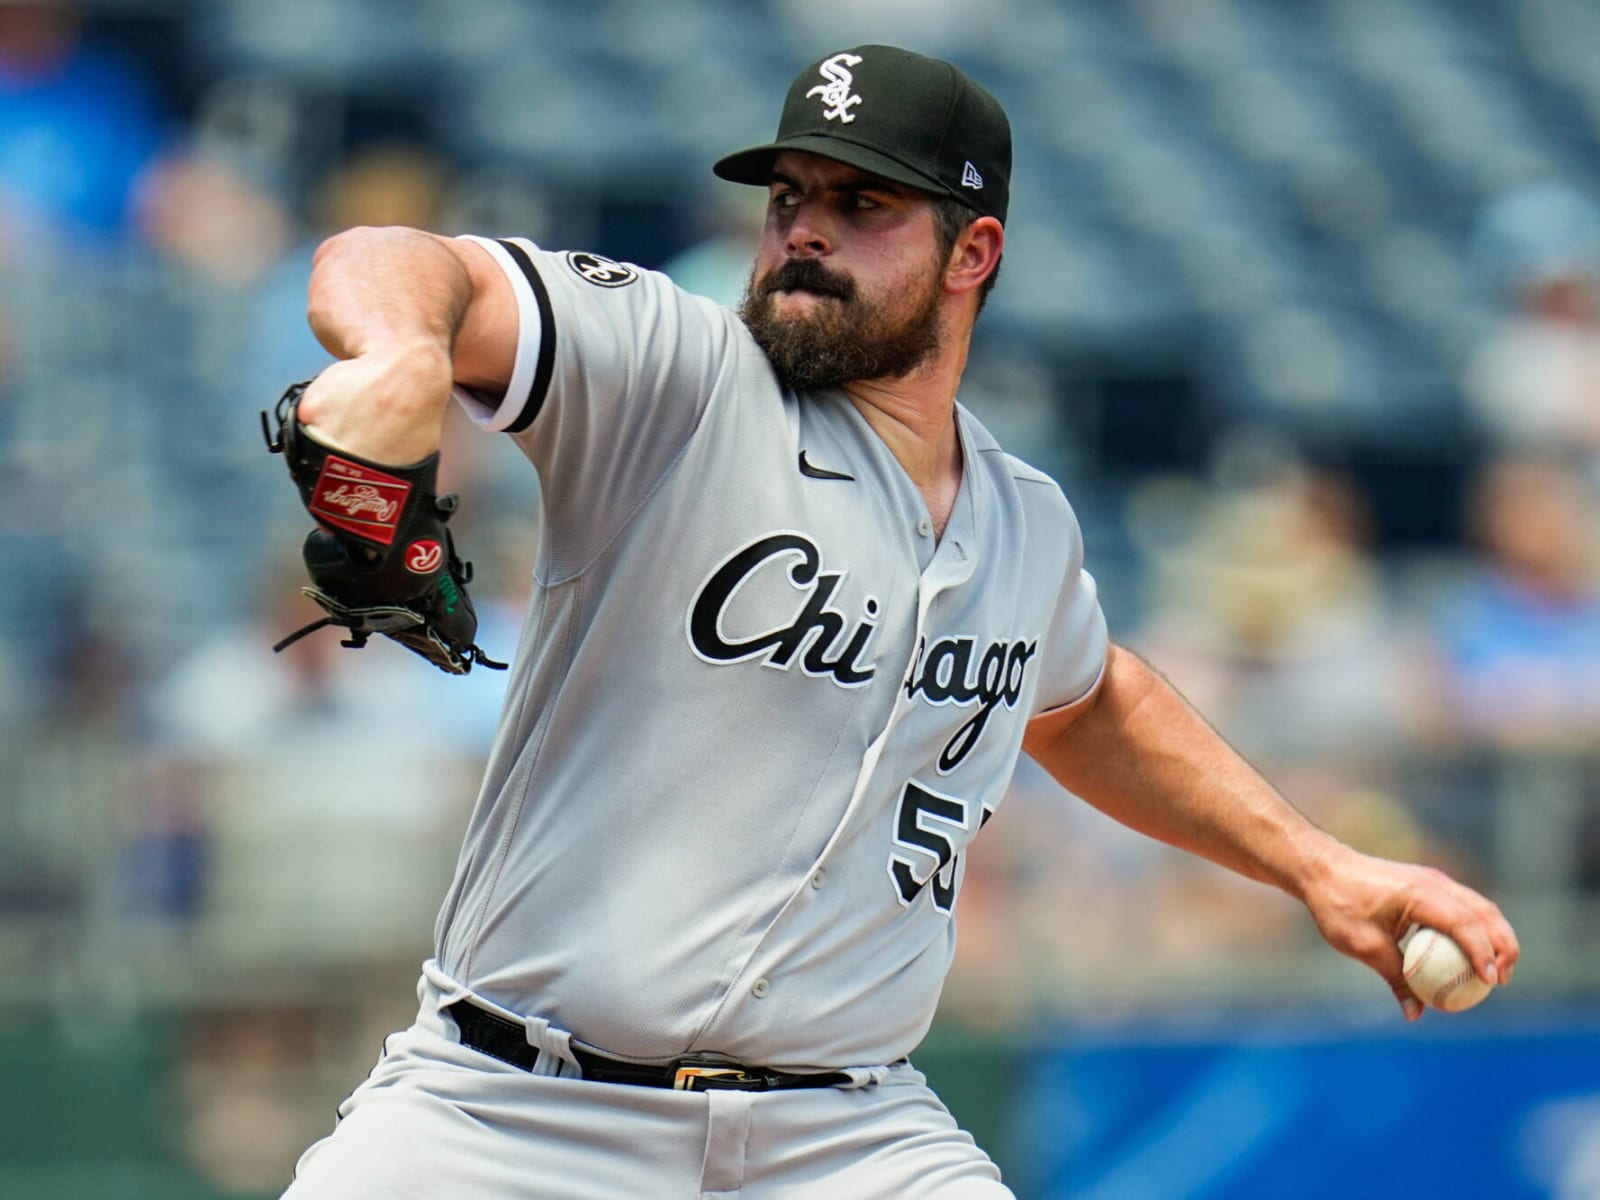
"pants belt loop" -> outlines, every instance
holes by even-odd
[[[570,1045],[571,1036],[570,1032],[553,1027],[547,1019],[530,1015],[524,1019],[527,1042],[539,1050],[540,1056],[534,1074],[562,1075],[564,1065],[576,1066],[576,1060]]]
[[[754,1095],[749,1092],[729,1090],[707,1091],[707,1138],[702,1170],[701,1193],[705,1200],[737,1200],[741,1193],[746,1171],[746,1157]]]

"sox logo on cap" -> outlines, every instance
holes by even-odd
[[[820,73],[831,82],[813,87],[806,93],[807,97],[818,96],[827,107],[824,115],[827,120],[837,119],[842,123],[854,122],[855,116],[848,110],[862,102],[861,96],[852,94],[853,76],[848,68],[863,61],[860,56],[847,53],[840,53],[824,61],[819,68]]]

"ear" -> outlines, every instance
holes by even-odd
[[[976,291],[997,267],[1002,254],[1005,235],[1003,225],[993,216],[982,216],[970,223],[955,242],[945,274],[945,291],[961,294]]]

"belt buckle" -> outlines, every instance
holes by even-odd
[[[748,1075],[742,1067],[724,1060],[706,1057],[694,1056],[676,1060],[672,1086],[674,1090],[701,1091],[717,1087],[737,1086],[748,1083],[760,1083],[759,1077]]]

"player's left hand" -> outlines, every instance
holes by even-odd
[[[1463,949],[1480,977],[1492,986],[1509,982],[1520,953],[1516,933],[1496,904],[1437,869],[1376,858],[1341,845],[1325,856],[1303,897],[1321,933],[1335,949],[1368,965],[1386,980],[1408,1020],[1418,1020],[1424,1009],[1405,983],[1400,938],[1415,924],[1433,927],[1451,935]]]

